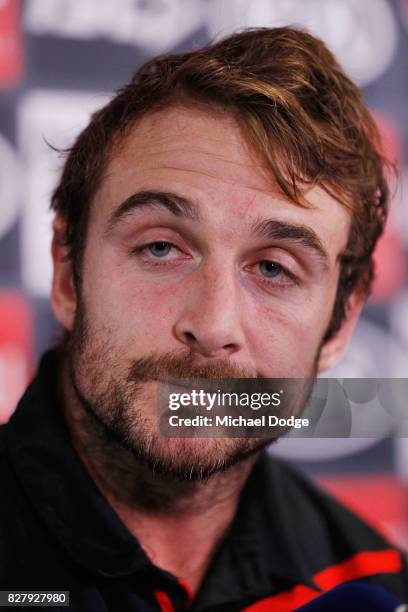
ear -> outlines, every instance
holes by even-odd
[[[53,276],[51,294],[51,302],[55,316],[61,325],[68,331],[72,330],[74,321],[77,303],[77,298],[73,278],[73,274],[72,261],[67,258],[67,248],[64,244],[64,240],[66,227],[65,221],[60,217],[55,217],[53,224],[53,237],[51,249],[53,264]]]
[[[332,337],[322,346],[318,362],[318,371],[319,373],[332,368],[336,365],[345,352],[353,333],[356,324],[358,320],[365,301],[365,297],[362,291],[356,290],[349,298],[346,305],[345,318],[342,323],[341,327],[336,334]]]

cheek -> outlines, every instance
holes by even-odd
[[[252,308],[247,320],[253,322],[247,330],[247,337],[253,354],[261,358],[258,362],[258,370],[266,377],[302,376],[309,374],[319,347],[322,338],[326,330],[330,317],[331,310],[327,305],[327,301],[311,299],[300,304],[275,302],[269,305],[252,304]]]
[[[158,349],[160,340],[168,341],[177,311],[177,305],[183,301],[175,288],[159,286],[148,282],[144,279],[135,278],[133,274],[127,274],[123,267],[113,263],[109,266],[105,265],[94,265],[92,275],[84,276],[83,291],[88,318],[95,332],[105,333],[115,338],[115,345],[124,346],[131,341],[133,348],[139,346],[144,349],[148,344],[151,350]],[[92,282],[87,281],[92,277]]]

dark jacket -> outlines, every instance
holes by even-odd
[[[58,366],[57,354],[51,351],[43,358],[37,377],[27,390],[8,424],[0,428],[0,590],[70,591],[70,610],[77,612],[117,612],[157,610],[185,610],[189,603],[188,591],[178,578],[154,565],[99,491],[72,446],[55,394]],[[191,609],[232,611],[248,609],[252,612],[292,610],[339,584],[356,580],[381,586],[402,601],[408,601],[408,572],[402,555],[366,524],[312,484],[289,464],[262,453],[243,491],[238,510],[230,530],[214,558]]]

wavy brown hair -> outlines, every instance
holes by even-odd
[[[321,40],[299,29],[284,27],[269,29],[252,29],[237,33],[219,42],[189,53],[163,55],[146,62],[108,104],[96,113],[69,151],[60,182],[53,194],[51,208],[66,221],[65,243],[73,263],[75,282],[79,283],[90,207],[110,155],[114,153],[114,147],[140,117],[185,100],[227,110],[235,116],[253,148],[262,159],[282,194],[300,206],[308,206],[307,189],[317,184],[351,212],[351,225],[347,247],[341,255],[339,283],[331,321],[325,339],[333,335],[340,327],[344,317],[348,298],[354,290],[369,294],[374,274],[372,253],[385,224],[389,195],[384,173],[385,160],[382,156],[378,131],[357,87],[344,73],[334,57]]]

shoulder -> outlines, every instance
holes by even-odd
[[[360,517],[318,486],[298,468],[286,461],[270,456],[264,458],[262,468],[267,500],[268,513],[272,521],[277,514],[287,536],[296,551],[317,581],[321,580],[334,579],[337,584],[349,580],[361,579],[382,586],[403,599],[408,597],[408,574],[406,554]]]
[[[2,424],[0,427],[0,475],[1,473],[0,479],[0,483],[4,484],[5,473],[8,471],[10,466],[7,449],[6,440],[7,433],[9,426],[8,424]]]
[[[8,462],[7,458],[6,445],[6,437],[8,426],[8,424],[1,424],[0,427],[0,469],[3,470],[5,466]]]
[[[403,601],[408,599],[408,567],[406,554],[391,543],[373,527],[318,486],[298,468],[288,462],[266,454],[259,463],[259,467],[257,488],[262,487],[262,496],[265,501],[269,524],[278,523],[280,531],[284,534],[284,545],[290,549],[315,583],[323,587],[331,587],[352,580],[359,580],[382,587]]]
[[[0,458],[4,453],[4,433],[7,426],[6,424],[2,424],[1,426],[0,424]]]
[[[5,445],[5,434],[7,427],[6,423],[0,426],[0,479],[1,495],[4,500],[8,499],[8,481],[7,474],[8,470]],[[0,583],[2,582],[5,570],[6,547],[5,540],[5,535],[6,523],[4,517],[4,512],[5,504],[1,503],[2,512],[0,508]]]
[[[264,464],[266,478],[272,483],[275,491],[284,501],[286,510],[296,522],[302,517],[302,521],[311,530],[315,530],[320,537],[327,536],[334,538],[338,535],[344,545],[365,547],[377,545],[381,547],[388,544],[384,537],[355,513],[315,483],[312,479],[291,463],[274,457],[268,457]]]

